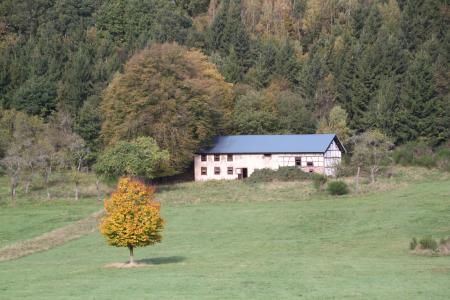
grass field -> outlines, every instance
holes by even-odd
[[[131,269],[107,269],[105,264],[127,260],[127,249],[109,247],[98,233],[91,234],[51,250],[0,264],[0,299],[40,299],[57,298],[90,299],[277,299],[303,298],[310,299],[448,299],[450,294],[450,257],[423,257],[410,254],[408,244],[413,236],[420,237],[431,233],[435,238],[450,236],[450,181],[435,173],[426,178],[410,179],[412,183],[406,185],[403,178],[393,179],[388,185],[380,183],[379,190],[359,196],[332,197],[314,193],[309,184],[301,183],[247,184],[214,182],[201,184],[188,183],[161,187],[158,197],[163,203],[162,215],[167,221],[163,244],[135,250],[136,258],[155,265],[147,268]],[[11,237],[19,238],[18,230],[31,231],[13,226],[15,217],[3,218],[16,210],[41,212],[50,219],[57,211],[46,210],[44,206],[27,204],[18,208],[1,207],[0,232],[8,231]],[[97,207],[86,199],[77,204],[88,212]]]

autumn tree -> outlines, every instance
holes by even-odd
[[[164,221],[160,216],[160,204],[154,200],[154,188],[146,185],[141,182],[127,178],[123,178],[119,180],[117,189],[105,203],[106,216],[104,217],[100,226],[100,231],[106,238],[109,244],[116,247],[128,247],[130,254],[129,264],[134,264],[134,248],[146,246],[161,242],[162,237],[161,232],[164,226]]]
[[[102,135],[107,144],[111,145],[120,140],[129,140],[141,136],[152,136],[162,149],[168,150],[171,155],[171,163],[175,170],[180,172],[191,163],[193,153],[200,147],[209,143],[212,137],[222,131],[232,111],[233,97],[231,84],[226,83],[213,64],[200,51],[188,49],[173,43],[171,44],[157,44],[135,55],[126,65],[123,73],[116,76],[106,89],[103,96],[102,107],[104,121],[102,127]]]

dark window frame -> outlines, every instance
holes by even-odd
[[[314,163],[310,161],[311,162],[307,162],[307,166],[310,167],[314,167]]]
[[[228,162],[232,162],[233,160],[233,154],[227,154],[227,160]]]
[[[207,175],[207,167],[201,167],[201,175],[203,176]]]
[[[302,164],[302,158],[300,157],[295,157],[295,166],[301,166]]]
[[[227,167],[227,174],[229,175],[233,175],[234,169],[233,167]]]
[[[220,155],[218,154],[214,154],[214,161],[220,161]]]
[[[205,154],[201,154],[201,160],[202,162],[206,162],[207,160],[207,155]]]
[[[214,175],[220,175],[221,171],[221,168],[219,167],[214,167]]]

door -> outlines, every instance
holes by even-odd
[[[247,168],[242,168],[242,178],[244,179],[248,177],[248,172]]]

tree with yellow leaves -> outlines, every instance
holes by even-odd
[[[160,204],[154,200],[154,188],[131,178],[126,177],[120,179],[118,184],[117,189],[105,203],[106,216],[104,217],[100,226],[101,233],[106,237],[109,244],[118,247],[127,247],[130,252],[130,257],[129,264],[134,264],[134,258],[133,249],[136,247],[142,247],[161,242],[162,237],[161,232],[164,226],[164,221],[160,216]]]

